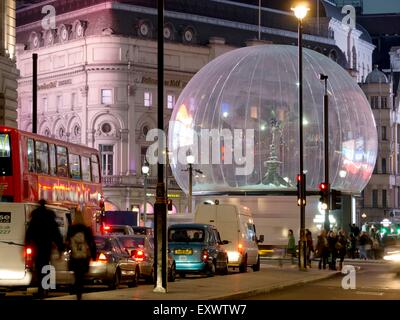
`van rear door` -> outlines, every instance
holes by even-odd
[[[29,285],[31,280],[31,274],[26,270],[25,265],[24,248],[26,224],[26,209],[25,204],[17,203],[0,203],[0,285],[8,286],[25,285]]]

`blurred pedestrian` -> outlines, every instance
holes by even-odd
[[[329,254],[329,269],[332,270],[336,270],[336,266],[337,252],[338,248],[337,246],[338,238],[335,232],[334,231],[330,231],[327,238],[328,242]]]
[[[79,301],[80,299],[81,301],[85,274],[89,271],[89,264],[91,259],[96,261],[96,246],[91,228],[86,225],[83,214],[80,210],[77,210],[72,224],[68,229],[67,240],[67,245],[70,251],[69,269],[74,272],[75,281],[74,284],[74,290]]]
[[[291,263],[293,264],[295,263],[294,259],[296,256],[296,243],[293,231],[292,229],[289,229],[288,234],[288,241],[287,252],[291,257]]]
[[[348,242],[346,235],[344,230],[340,230],[339,232],[337,244],[336,243],[338,257],[339,259],[339,270],[342,270],[344,259],[346,255]]]
[[[355,226],[357,225],[353,223],[352,225],[350,224],[349,223],[350,229],[350,231],[354,236],[356,239],[360,234],[360,230],[358,226]]]
[[[355,259],[357,246],[357,240],[353,233],[350,233],[350,247],[349,254],[351,258],[351,259]]]
[[[32,252],[34,264],[33,270],[34,278],[38,283],[38,295],[40,299],[44,298],[47,294],[47,290],[44,290],[42,280],[45,275],[42,272],[44,266],[50,265],[53,243],[55,243],[58,249],[60,258],[64,250],[63,238],[60,232],[56,219],[55,212],[47,208],[46,207],[46,201],[42,199],[39,202],[39,207],[33,210],[31,214],[31,218],[26,231],[25,240],[25,245],[32,247]]]
[[[307,249],[307,263],[310,268],[311,268],[312,264],[312,260],[314,253],[314,249],[312,235],[311,231],[308,229],[306,229],[306,233]]]
[[[315,251],[317,259],[318,258],[320,258],[319,264],[319,268],[320,270],[323,265],[323,269],[326,269],[326,264],[327,266],[329,252],[327,239],[325,230],[322,230],[320,234],[317,238],[317,243]]]
[[[360,237],[359,242],[360,259],[368,260],[367,253],[367,246],[369,243],[369,237],[367,232],[363,231]]]

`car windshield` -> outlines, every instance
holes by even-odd
[[[141,237],[120,237],[119,240],[123,247],[126,248],[131,248],[144,247],[144,241],[145,239]]]
[[[204,240],[204,230],[195,228],[189,228],[185,229],[181,228],[178,228],[174,229],[170,229],[169,234],[169,241],[172,242],[203,242]]]

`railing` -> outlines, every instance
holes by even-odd
[[[120,176],[115,175],[111,176],[102,176],[102,182],[103,186],[109,186],[107,187],[116,186],[129,186],[144,187],[144,176],[139,176],[129,175],[125,176],[119,175]],[[147,182],[148,186],[152,186],[156,187],[158,178],[155,176],[147,176]],[[168,187],[179,188],[179,186],[173,177],[168,177]]]

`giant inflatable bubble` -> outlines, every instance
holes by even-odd
[[[299,172],[298,52],[296,46],[274,45],[259,45],[233,50],[216,58],[201,69],[190,81],[180,95],[171,118],[168,146],[172,155],[171,166],[177,182],[184,191],[188,191],[188,166],[185,162],[185,155],[192,155],[195,159],[193,166],[193,194],[251,192],[283,192],[296,190],[296,176]],[[377,152],[377,133],[374,118],[366,97],[356,82],[341,66],[318,52],[304,49],[303,92],[304,167],[308,190],[317,190],[324,177],[323,100],[325,84],[320,79],[320,73],[328,75],[330,176],[332,188],[353,193],[361,192],[368,182],[374,169]]]

